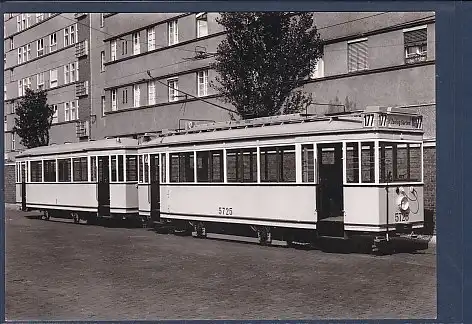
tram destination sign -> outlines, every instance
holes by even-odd
[[[374,127],[396,129],[422,129],[422,116],[414,116],[405,114],[391,113],[371,113],[364,115],[364,127]]]

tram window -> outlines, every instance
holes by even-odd
[[[126,181],[136,181],[138,180],[137,171],[137,156],[135,155],[130,155],[126,156]]]
[[[165,154],[161,154],[161,182],[164,183],[166,182],[166,159]]]
[[[380,164],[379,162],[380,172],[380,182],[394,182],[417,181],[421,181],[421,144],[393,143],[381,142],[379,148]]]
[[[227,182],[257,182],[257,148],[251,148],[249,149],[237,149],[227,150],[226,158],[227,160]]]
[[[138,160],[138,178],[139,183],[143,183],[143,156],[141,155],[139,155]]]
[[[86,156],[81,158],[73,158],[73,164],[72,162],[73,170],[73,181],[76,182],[81,182],[88,181],[88,171],[87,173],[88,167],[87,160]]]
[[[45,161],[44,162],[44,181],[47,182],[56,182],[56,161],[54,160],[47,160]]]
[[[42,182],[42,161],[31,161],[30,165],[31,178],[31,182]]]
[[[194,156],[193,152],[187,152],[183,153],[170,153],[170,182],[194,182]]]
[[[60,182],[70,182],[71,180],[71,160],[69,159],[61,159],[59,160],[58,161],[59,181]]]
[[[314,153],[313,144],[304,144],[306,145],[302,145],[302,181],[305,182],[313,182],[314,180]]]
[[[123,155],[118,155],[118,181],[123,182],[124,180],[124,163]]]
[[[220,149],[220,151],[213,151],[197,152],[197,182],[223,182],[223,162],[222,157],[223,153]]]
[[[261,148],[261,182],[296,182],[296,176],[295,151],[295,146],[287,146],[283,147]]]
[[[117,160],[116,156],[111,156],[111,182],[116,182],[117,180]]]
[[[91,180],[92,182],[96,182],[97,180],[97,174],[96,161],[96,157],[94,156],[95,157],[91,157],[91,163],[90,167],[91,173]]]
[[[145,183],[149,183],[149,155],[144,155],[144,181]]]
[[[347,143],[346,148],[346,173],[347,183],[359,183],[359,148],[358,143]]]
[[[374,146],[374,142],[361,143],[361,183],[371,183],[375,182],[375,165]]]

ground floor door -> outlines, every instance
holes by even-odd
[[[330,143],[328,144],[319,144],[317,147],[318,157],[317,155],[318,171],[317,202],[317,210],[318,220],[317,227],[319,235],[335,236],[344,235],[343,196],[343,174],[342,151],[343,147],[342,143]]]
[[[26,167],[26,163],[22,162],[24,163],[21,163],[21,168],[20,173],[21,179],[21,209],[22,211],[26,211],[26,178],[27,174]]]
[[[98,156],[98,182],[97,186],[98,204],[98,214],[101,216],[110,216],[110,180],[109,157],[107,156]]]
[[[149,195],[150,199],[151,219],[152,221],[159,222],[160,220],[160,190],[159,167],[159,154],[150,154],[150,180]]]

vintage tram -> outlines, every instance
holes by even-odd
[[[26,150],[17,156],[16,165],[16,200],[23,210],[38,210],[43,212],[43,217],[47,219],[51,217],[72,218],[77,224],[82,219],[92,223],[101,218],[136,219],[139,217],[138,208],[137,183],[137,140],[126,138],[117,138],[103,140],[39,147]]]
[[[364,111],[320,116],[300,114],[201,125],[185,130],[164,132],[154,139],[138,146],[139,173],[139,214],[144,217],[150,217],[160,225],[170,224],[183,231],[192,231],[196,236],[203,237],[209,232],[248,228],[262,244],[269,244],[272,239],[282,239],[290,244],[296,242],[309,242],[315,238],[324,237],[348,238],[362,235],[374,238],[379,242],[386,241],[400,233],[411,233],[424,226],[423,185],[423,141],[422,116],[406,109],[367,107]]]

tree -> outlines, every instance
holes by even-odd
[[[262,13],[242,12],[235,13],[222,13],[217,20],[227,31],[226,38],[219,44],[212,67],[218,74],[216,78],[217,84],[212,81],[212,86],[222,94],[222,100],[233,105],[237,110],[241,118],[250,118],[271,116],[284,113],[297,113],[312,103],[312,95],[304,93],[300,88],[314,69],[318,60],[322,55],[322,44],[320,36],[314,23],[312,13],[301,13],[297,14],[280,12],[266,12]]]
[[[27,148],[31,148],[41,146],[47,146],[49,143],[49,131],[51,127],[54,113],[53,107],[47,104],[47,96],[45,91],[40,91],[36,92],[27,88],[23,97],[15,111],[16,115],[15,120],[15,125],[13,130],[21,139],[21,144]]]

